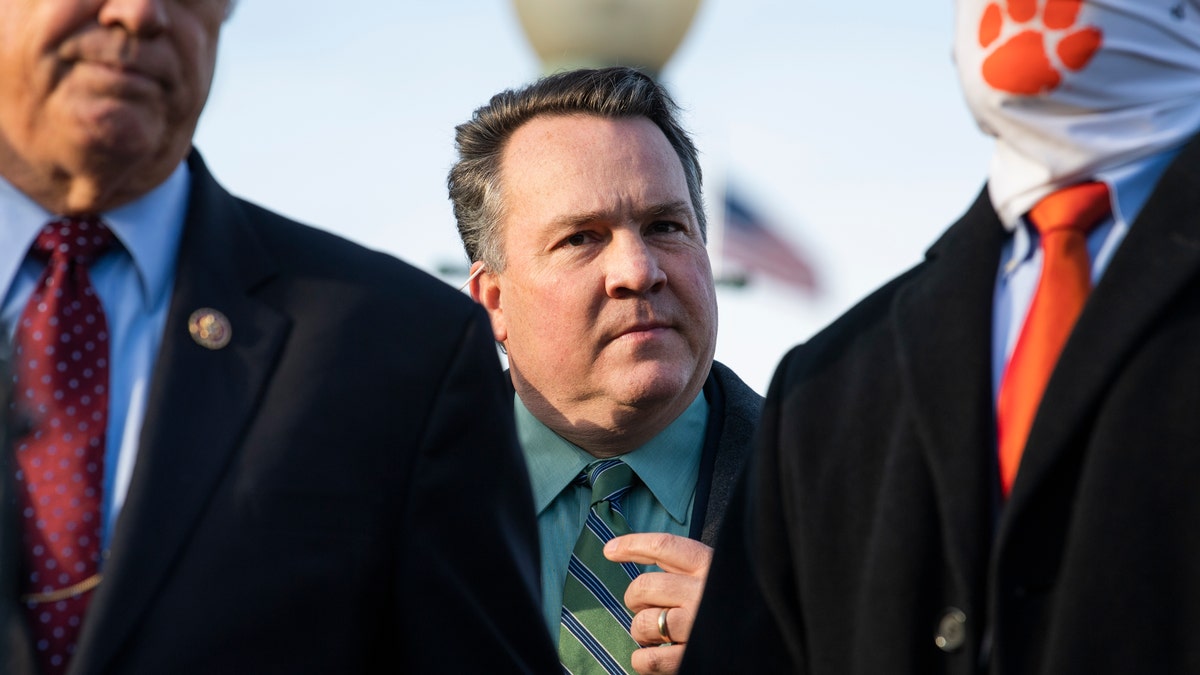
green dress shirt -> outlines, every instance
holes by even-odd
[[[530,475],[537,515],[541,553],[541,571],[544,614],[552,637],[558,637],[563,586],[570,557],[589,510],[590,491],[584,487],[570,485],[583,468],[596,458],[558,435],[538,420],[522,403],[519,396],[514,396],[514,409],[518,434]],[[684,536],[690,531],[694,498],[709,409],[702,392],[674,422],[644,445],[622,456],[638,478],[621,505],[634,532],[662,532]],[[643,571],[658,571],[657,566],[643,566]]]

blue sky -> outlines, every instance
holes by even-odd
[[[688,36],[662,73],[701,149],[710,205],[723,182],[734,182],[815,261],[826,291],[818,298],[800,296],[767,282],[719,290],[720,324],[717,358],[736,369],[750,385],[763,392],[780,357],[893,275],[917,262],[928,244],[972,202],[983,183],[991,143],[978,132],[961,99],[950,56],[953,2],[817,2],[813,0],[703,0]],[[216,81],[195,142],[225,187],[275,210],[393,254],[429,271],[463,261],[443,180],[453,158],[453,128],[495,92],[536,78],[541,68],[508,0],[446,0],[435,4],[386,0],[291,0],[287,3],[242,0],[223,32]]]

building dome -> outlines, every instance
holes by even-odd
[[[660,72],[686,35],[701,0],[512,0],[523,29],[547,73],[571,68],[627,65],[655,74]]]

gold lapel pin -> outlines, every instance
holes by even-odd
[[[219,311],[211,308],[201,308],[192,313],[188,321],[188,330],[194,341],[201,346],[211,350],[218,350],[223,348],[229,343],[232,333],[231,324],[227,317]]]

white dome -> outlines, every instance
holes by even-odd
[[[599,67],[613,65],[633,66],[655,73],[659,73],[685,37],[701,0],[512,0],[522,27],[547,72],[576,67]]]

